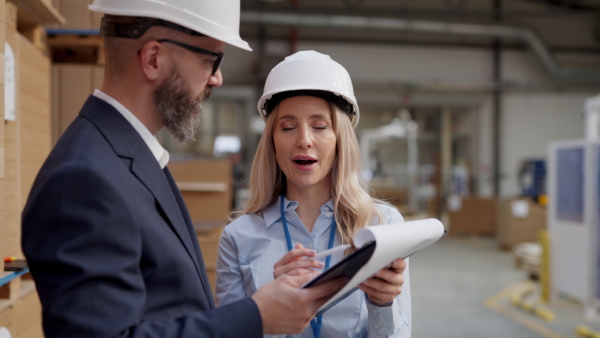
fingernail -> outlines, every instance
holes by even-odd
[[[392,264],[393,267],[397,267],[398,266],[398,262],[397,261],[393,261]]]
[[[320,267],[324,267],[325,264],[322,262],[318,262],[318,266]]]

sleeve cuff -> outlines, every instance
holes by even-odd
[[[396,326],[401,320],[393,305],[395,300],[382,306],[379,306],[369,301],[367,296],[365,295],[368,314],[368,332],[373,335],[393,335]]]

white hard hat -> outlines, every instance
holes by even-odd
[[[242,40],[239,34],[240,16],[240,0],[208,0],[204,1],[196,0],[94,0],[88,8],[93,11],[111,15],[120,16],[143,17],[159,19],[174,23],[194,31],[248,51],[252,50],[246,41]]]
[[[358,123],[360,115],[351,80],[349,74],[344,67],[326,55],[315,51],[300,51],[287,57],[272,69],[267,78],[262,96],[258,102],[257,107],[260,114],[266,121],[266,117],[276,105],[284,99],[292,96],[305,95],[317,96],[325,99],[337,105],[349,114],[354,128]]]

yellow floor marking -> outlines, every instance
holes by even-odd
[[[485,300],[484,305],[489,308],[494,310],[514,320],[545,337],[552,338],[566,338],[566,337],[551,331],[526,317],[522,316],[522,313],[514,311],[498,304],[497,302],[508,297],[518,291],[533,287],[533,283],[529,281],[523,281],[525,282],[520,282]]]

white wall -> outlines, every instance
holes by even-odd
[[[502,133],[501,166],[501,196],[516,196],[519,192],[517,177],[517,172],[521,161],[528,158],[547,158],[548,143],[556,140],[573,139],[583,139],[585,134],[583,111],[583,100],[595,93],[564,93],[557,92],[553,93],[507,93],[503,100],[503,114],[501,122]]]
[[[475,48],[422,47],[399,45],[366,45],[347,43],[321,43],[299,42],[298,49],[312,49],[328,54],[347,68],[356,87],[379,85],[372,93],[356,91],[360,103],[368,102],[368,96],[389,104],[401,105],[403,94],[401,89],[408,85],[416,88],[415,101],[421,95],[420,105],[428,101],[439,107],[463,105],[478,114],[478,134],[472,138],[478,143],[478,150],[473,159],[479,195],[489,196],[493,194],[492,170],[494,165],[492,132],[493,128],[491,87],[492,81],[492,54],[490,50]],[[517,172],[520,161],[529,157],[545,157],[547,144],[554,140],[582,138],[585,133],[581,113],[584,99],[600,93],[600,87],[581,90],[556,91],[551,86],[553,79],[529,50],[509,50],[502,53],[502,78],[512,89],[503,93],[501,119],[501,196],[511,196],[518,195]],[[226,83],[228,78],[241,79],[249,77],[257,62],[257,53],[250,53],[234,48],[228,48],[223,70]],[[274,64],[286,56],[289,46],[284,42],[269,42],[265,47],[267,56]],[[586,55],[571,55],[555,55],[559,63],[576,60],[578,66],[600,67],[600,60]],[[258,47],[256,42],[250,41],[251,46]]]

